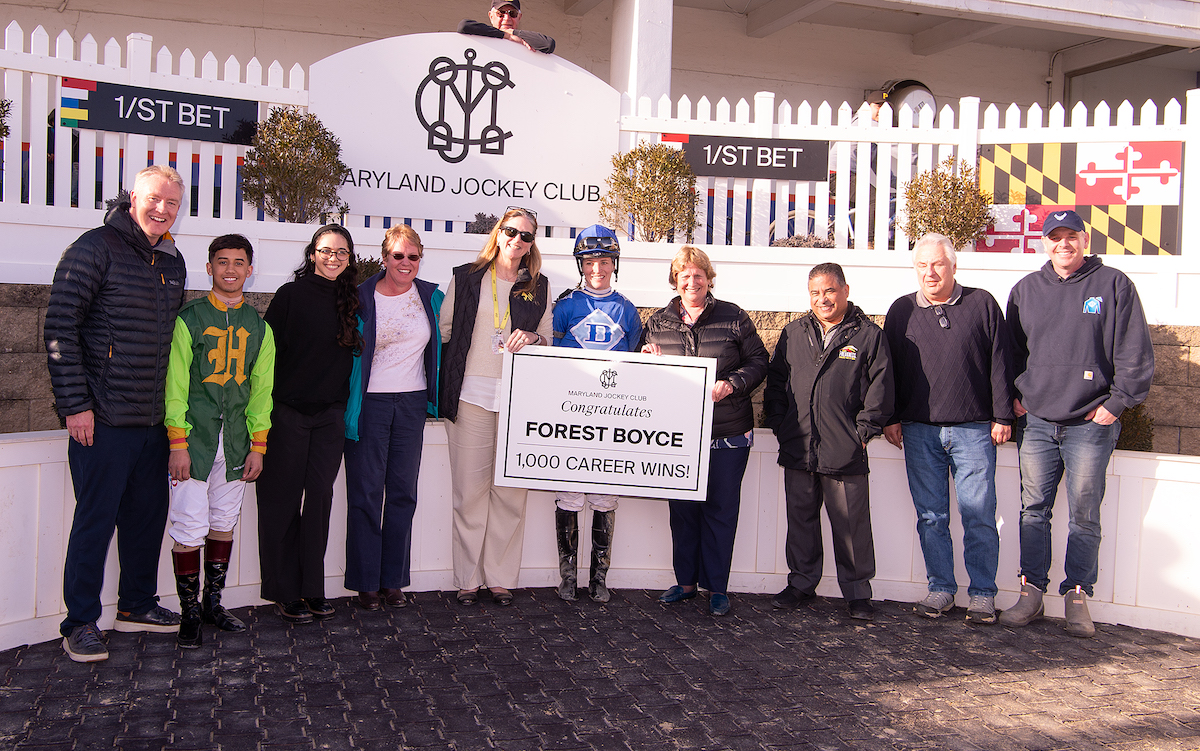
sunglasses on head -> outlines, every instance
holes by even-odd
[[[517,206],[507,206],[505,213],[515,211],[523,213],[534,219],[536,222],[537,216],[536,211],[521,207]]]
[[[415,263],[420,261],[422,259],[422,255],[418,254],[409,254],[407,255],[401,252],[391,252],[390,255],[394,261],[400,261],[406,258],[411,262]]]
[[[528,243],[532,243],[534,239],[534,235],[532,232],[522,231],[510,226],[505,226],[500,229],[507,237],[512,238],[516,237],[519,235],[522,242]]]

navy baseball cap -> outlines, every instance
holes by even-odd
[[[493,10],[501,8],[505,6],[513,6],[519,13],[521,10],[520,0],[492,0],[491,7]]]
[[[1052,231],[1060,227],[1065,227],[1073,231],[1080,232],[1085,231],[1085,225],[1079,214],[1072,210],[1057,212],[1052,212],[1046,216],[1043,225],[1043,236],[1049,236]]]

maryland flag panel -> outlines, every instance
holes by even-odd
[[[985,145],[981,149],[979,176],[981,189],[994,193],[993,222],[976,248],[981,251],[1027,253],[1041,252],[1042,221],[1049,212],[1074,208],[1090,229],[1090,252],[1098,254],[1179,254],[1182,142],[1119,142],[1115,143],[1066,143]]]

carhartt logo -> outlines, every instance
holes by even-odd
[[[612,369],[605,369],[600,375],[600,384],[605,389],[610,389],[616,387],[617,372]]]
[[[439,152],[440,158],[450,163],[458,163],[466,158],[472,146],[477,146],[481,154],[503,155],[505,140],[514,134],[497,125],[499,94],[503,89],[515,87],[507,67],[502,63],[494,61],[481,66],[474,63],[478,53],[473,49],[464,51],[465,63],[459,64],[447,57],[437,57],[429,64],[429,73],[417,88],[415,101],[416,115],[428,134],[428,149]],[[487,100],[490,111],[475,113]]]

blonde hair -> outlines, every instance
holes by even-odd
[[[689,265],[694,265],[706,274],[710,290],[713,286],[716,273],[707,254],[698,247],[686,245],[681,247],[672,260],[670,268],[668,281],[671,288],[676,290],[678,274]]]
[[[529,273],[529,278],[520,287],[514,286],[514,292],[521,293],[532,293],[536,291],[537,285],[537,279],[540,272],[541,258],[536,242],[538,224],[535,217],[522,209],[516,208],[510,208],[497,222],[490,234],[488,239],[476,260],[472,265],[472,272],[489,266],[493,263],[499,253],[499,234],[506,221],[517,216],[523,217],[532,223],[534,239],[525,258],[525,264]]]
[[[419,234],[408,225],[404,224],[400,224],[392,227],[387,230],[382,241],[382,255],[386,257],[393,247],[405,241],[417,247],[422,257],[424,250]]]

